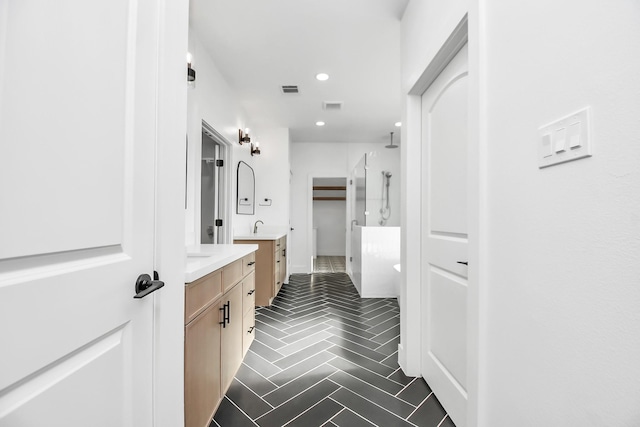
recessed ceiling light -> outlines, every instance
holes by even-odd
[[[395,125],[397,127],[401,127],[402,123],[400,122],[396,122]]]
[[[325,73],[320,73],[316,75],[316,79],[320,81],[325,81],[329,79],[329,75]]]
[[[324,126],[325,124],[326,123],[322,121],[318,121],[314,124],[316,124],[316,126]]]

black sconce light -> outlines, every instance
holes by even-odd
[[[256,155],[260,155],[260,153],[259,142],[256,141],[254,145],[252,142],[251,147],[251,154],[252,156]]]
[[[244,133],[242,129],[239,129],[239,144],[242,145],[243,145],[244,142],[251,142],[251,140],[249,134],[249,130],[247,127],[244,131]]]
[[[195,87],[196,73],[196,72],[192,67],[192,57],[190,53],[188,53],[187,56],[187,81],[189,86],[191,87]]]

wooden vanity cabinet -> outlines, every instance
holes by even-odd
[[[184,392],[185,404],[185,427],[208,427],[215,412],[242,362],[255,333],[246,331],[253,325],[255,304],[254,299],[244,295],[254,288],[254,279],[255,252],[185,286],[185,388]],[[244,325],[248,318],[252,319],[249,325]]]
[[[270,306],[273,300],[286,280],[286,271],[287,267],[286,258],[286,235],[276,240],[237,240],[233,242],[236,244],[257,244],[259,248],[255,255],[255,306]]]
[[[210,306],[185,327],[185,395],[185,427],[201,427],[208,426],[219,403],[223,396],[220,379],[221,365],[221,355],[220,351],[221,331],[219,323],[220,319],[220,302]]]

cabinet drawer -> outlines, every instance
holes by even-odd
[[[255,310],[255,272],[251,272],[243,281],[243,314],[250,310]]]
[[[255,252],[252,252],[252,253],[242,258],[242,276],[246,276],[248,274],[253,271],[255,271]]]
[[[244,314],[243,321],[243,338],[242,342],[243,352],[243,358],[247,352],[255,336],[255,311],[253,309]]]
[[[276,252],[281,250],[286,244],[286,237],[281,237],[281,238],[275,241],[274,250]]]
[[[234,262],[223,267],[222,279],[223,281],[223,292],[225,292],[235,285],[243,276],[242,272],[243,268],[242,264],[243,260],[241,259]]]
[[[210,304],[222,294],[222,270],[217,270],[187,285],[185,291],[185,323],[188,323],[196,317],[206,306]]]

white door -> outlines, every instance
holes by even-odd
[[[467,266],[458,262],[466,262],[468,241],[467,228],[467,108],[468,104],[467,73],[467,46],[465,45],[422,96],[423,196],[422,267],[422,326],[423,330],[422,353],[422,374],[458,427],[466,426],[467,385]]]
[[[152,327],[154,295],[133,299],[136,276],[153,271],[154,165],[158,2],[147,0],[0,0],[0,427],[63,426],[146,427],[152,425]]]

